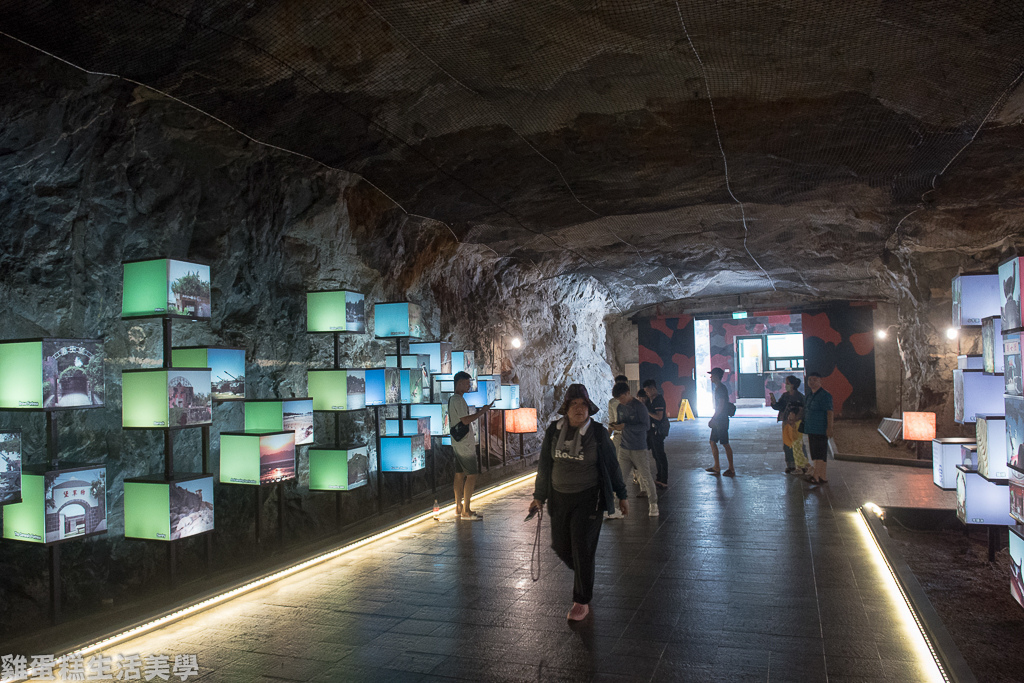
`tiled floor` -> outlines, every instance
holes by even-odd
[[[661,496],[661,517],[648,518],[646,502],[634,500],[633,513],[625,520],[605,522],[600,544],[597,586],[592,618],[571,628],[564,617],[571,601],[571,573],[550,552],[546,527],[540,581],[530,581],[530,554],[534,525],[523,522],[533,484],[479,505],[485,521],[428,523],[115,648],[105,654],[197,654],[203,681],[430,681],[456,679],[480,681],[552,681],[556,680],[829,682],[926,680],[868,549],[852,510],[869,499],[881,505],[953,507],[955,498],[931,485],[931,471],[845,462],[829,463],[830,485],[816,488],[783,474],[779,430],[773,420],[735,420],[733,430],[739,476],[732,480],[706,475],[707,430],[703,423],[674,424],[668,445],[671,490]]]

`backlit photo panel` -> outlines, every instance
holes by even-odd
[[[313,402],[311,398],[302,398],[298,399],[287,399],[282,401],[283,419],[283,429],[293,431],[295,435],[295,446],[308,445],[314,443]]]
[[[1001,324],[1001,318],[997,316],[986,318],[982,321],[983,370],[986,374],[1004,373],[1004,361],[1002,345]]]
[[[46,339],[0,342],[0,409],[17,410],[59,410],[103,407],[105,398],[103,341],[99,339]]]
[[[1015,257],[1001,264],[998,269],[1000,284],[999,291],[1001,310],[1002,325],[1004,332],[1018,330],[1022,327],[1021,291],[1020,282],[1020,258]]]
[[[5,430],[0,432],[0,506],[21,502],[22,466],[22,436],[20,430]]]
[[[1021,334],[1017,332],[1003,334],[1002,344],[1003,352],[1004,393],[1008,395],[1021,396],[1024,392],[1024,383],[1022,379]]]
[[[374,305],[374,335],[379,338],[407,337],[416,338],[422,337],[422,325],[420,309],[418,305],[406,302],[398,302],[394,303],[379,303]]]
[[[1024,469],[1024,452],[1022,448],[1024,444],[1024,397],[1014,396],[1006,396],[1004,399],[1006,435],[1005,439],[1007,463],[1015,468]]]
[[[962,327],[981,327],[982,318],[1001,315],[1000,279],[997,273],[991,274],[965,274],[957,276],[953,280],[953,327],[958,329]]]
[[[365,298],[363,294],[348,291],[307,292],[307,332],[365,332]]]

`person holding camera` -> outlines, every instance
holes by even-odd
[[[480,521],[483,517],[471,509],[471,500],[479,470],[479,462],[477,456],[477,432],[475,422],[487,414],[491,407],[490,403],[472,414],[463,395],[470,391],[472,378],[468,373],[461,371],[454,375],[454,393],[449,400],[448,406],[455,466],[454,491],[457,517],[465,520]]]
[[[564,400],[559,412],[563,417],[551,423],[545,431],[530,510],[532,515],[547,502],[552,536],[552,548],[560,559],[574,571],[573,604],[566,618],[571,621],[582,621],[588,614],[594,586],[596,549],[605,512],[613,512],[617,495],[621,514],[628,514],[627,492],[607,428],[591,419],[600,409],[591,401],[586,386],[573,383],[566,391]]]

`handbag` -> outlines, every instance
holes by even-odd
[[[464,424],[460,420],[450,428],[450,434],[453,440],[457,442],[462,440],[469,433],[470,429],[469,425]]]

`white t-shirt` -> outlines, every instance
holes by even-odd
[[[470,425],[470,432],[461,440],[457,441],[452,437],[452,446],[454,451],[459,455],[475,457],[476,453],[477,435],[477,425],[475,421]],[[467,404],[463,396],[456,394],[449,399],[449,416],[450,424],[453,426],[461,419],[470,415],[471,413]]]

